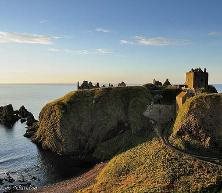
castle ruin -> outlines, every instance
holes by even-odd
[[[187,72],[186,75],[186,82],[185,84],[187,88],[196,90],[199,89],[203,88],[206,89],[208,88],[208,73],[205,67],[203,72],[201,68],[196,68],[198,69],[191,69],[191,71]]]
[[[181,93],[176,97],[177,109],[178,110],[186,101],[189,98],[196,95],[202,89],[203,89],[207,90],[209,85],[208,84],[208,78],[209,76],[207,71],[205,67],[204,70],[204,71],[200,68],[195,68],[197,69],[192,69],[188,72],[186,73],[186,77],[185,88],[183,88]]]
[[[165,125],[166,124],[172,120],[175,119],[177,112],[189,98],[194,96],[209,89],[208,80],[208,73],[206,69],[202,70],[201,71],[201,67],[196,69],[192,69],[188,72],[186,74],[186,80],[185,84],[181,85],[176,85],[164,88],[163,90],[159,83],[157,88],[153,89],[151,88],[152,94],[153,92],[154,98],[153,103],[149,105],[144,113],[144,116],[148,117],[152,120],[156,121],[161,129],[161,125]],[[156,80],[154,79],[153,86],[156,82]],[[167,83],[167,85],[172,85],[168,83]],[[168,82],[170,81],[165,81]],[[175,92],[172,91],[174,90]]]

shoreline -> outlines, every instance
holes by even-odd
[[[106,162],[102,162],[98,164],[97,164],[91,168],[91,169],[77,177],[72,178],[67,180],[62,181],[54,184],[41,187],[35,190],[22,191],[18,191],[18,192],[27,193],[67,193],[73,193],[81,189],[91,185],[94,181],[99,173],[104,167],[107,163]]]

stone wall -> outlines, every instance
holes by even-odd
[[[173,119],[175,119],[176,113],[176,109],[175,105],[170,105],[156,104],[152,104],[148,106],[146,111],[142,114],[145,114],[143,115],[157,122],[158,125],[163,125],[167,123]]]
[[[186,84],[188,88],[194,88],[194,73],[192,72],[187,72],[186,75],[186,83],[184,84]]]
[[[188,87],[189,88],[195,89],[202,88],[207,88],[208,86],[208,73],[206,72],[201,71],[203,70],[194,70],[196,71],[191,71],[186,73],[186,84]]]

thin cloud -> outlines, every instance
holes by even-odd
[[[87,50],[75,50],[76,53],[81,55],[85,55],[89,54],[89,51]]]
[[[108,54],[112,54],[112,51],[111,51],[107,49],[99,48],[91,50],[81,49],[83,50],[69,49],[63,49],[53,48],[49,48],[48,51],[53,52],[61,52],[71,54],[82,55],[97,54],[103,55]]]
[[[0,31],[0,43],[10,43],[27,44],[38,44],[47,45],[52,44],[54,39],[58,39],[59,37],[50,36],[46,35],[28,34],[12,32],[4,32]]]
[[[64,36],[51,36],[52,39],[63,39],[67,37]]]
[[[105,49],[101,48],[97,48],[99,49],[96,49],[96,52],[99,54],[112,54],[112,51]]]
[[[134,44],[134,42],[126,40],[122,40],[124,39],[120,40],[120,43],[123,44],[132,44],[130,45]]]
[[[136,36],[132,39],[134,40],[120,40],[120,43],[123,44],[129,44],[134,45],[134,44],[138,45],[149,46],[161,46],[180,45],[185,45],[190,44],[190,42],[189,40],[179,39],[174,39],[163,37],[148,37],[140,36]]]
[[[147,37],[137,36],[135,38],[136,43],[141,44],[139,45],[154,46],[164,46],[169,45],[173,43],[172,40],[162,37],[146,38]]]
[[[95,30],[96,32],[109,33],[110,31],[110,30],[102,28],[96,28]]]
[[[87,51],[89,50],[81,50],[67,49],[52,48],[49,48],[48,51],[51,52],[61,52],[65,53],[76,54],[81,55],[90,53]]]
[[[62,50],[66,53],[71,53],[81,55],[85,55],[89,54],[88,50],[82,49],[84,50],[77,50],[67,49]]]
[[[211,36],[221,36],[222,34],[222,32],[212,31],[213,32],[209,32],[208,35]]]

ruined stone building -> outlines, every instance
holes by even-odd
[[[203,72],[201,68],[196,68],[198,69],[191,69],[191,71],[187,72],[186,75],[186,82],[185,84],[188,88],[193,89],[200,89],[202,88],[207,89],[208,85],[208,73],[205,68]]]
[[[82,81],[84,82],[80,85],[78,81],[77,83],[77,87],[78,91],[80,89],[88,89],[99,88],[100,87],[98,82],[97,84],[96,82],[96,85],[93,85],[91,81],[90,82],[86,81]]]
[[[149,84],[145,85],[150,91],[151,89],[151,93],[153,96],[153,102],[149,105],[148,105],[146,110],[143,114],[147,117],[159,124],[159,128],[161,125],[165,125],[175,119],[178,111],[188,99],[203,92],[216,92],[216,89],[213,89],[209,90],[210,86],[208,84],[208,73],[206,69],[202,70],[199,68],[196,69],[192,69],[188,72],[186,74],[186,80],[185,84],[178,85],[174,85],[169,87],[165,87],[157,86],[154,84]],[[168,80],[167,80],[165,85],[170,85]],[[154,83],[156,83],[156,81],[154,78]]]
[[[207,71],[205,67],[204,71],[200,68],[196,68],[198,69],[192,69],[188,72],[186,74],[186,78],[185,87],[179,95],[178,94],[176,98],[177,106],[177,110],[185,103],[187,99],[197,94],[197,91],[201,89],[208,89],[208,76],[209,76]]]
[[[122,82],[118,84],[118,87],[126,87],[126,83],[122,81]]]

